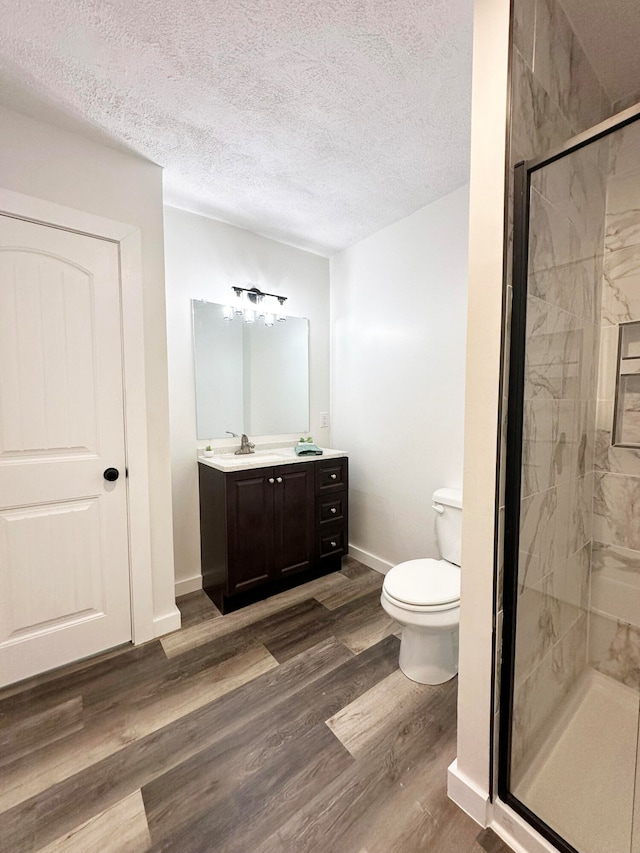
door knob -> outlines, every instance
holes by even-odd
[[[282,483],[283,482],[283,478],[281,477],[277,477],[276,480],[278,483]]]
[[[119,477],[119,470],[113,467],[110,467],[104,470],[103,475],[104,479],[109,482],[115,482]]]
[[[331,541],[330,543],[331,547],[336,548],[337,546],[337,541]]]
[[[331,513],[333,514],[337,513],[337,508],[335,507],[331,507]]]
[[[337,475],[336,473],[332,473],[330,476],[333,480],[337,479]]]
[[[273,477],[269,478],[268,477],[268,482],[271,484],[273,484],[275,481]]]

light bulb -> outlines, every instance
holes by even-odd
[[[267,312],[265,315],[264,320],[264,325],[270,327],[274,325],[274,316],[271,312]]]
[[[234,305],[234,313],[237,315],[242,315],[244,310],[244,292],[240,291],[236,293],[236,301]]]
[[[225,320],[232,320],[234,315],[234,310],[229,304],[223,307],[222,313]]]
[[[254,310],[247,307],[244,311],[244,319],[245,323],[251,324],[255,323],[256,316]]]

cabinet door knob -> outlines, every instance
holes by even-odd
[[[276,480],[276,482],[281,483],[283,482],[283,478],[281,477],[277,477]]]
[[[332,514],[338,513],[337,512],[337,508],[332,506],[330,510]]]
[[[331,479],[336,480],[337,478],[337,474],[335,473],[333,473],[330,475]]]
[[[337,547],[337,542],[335,541],[331,541],[330,543],[333,548]]]
[[[268,482],[271,484],[273,484],[275,481],[273,477],[272,477],[268,479]]]

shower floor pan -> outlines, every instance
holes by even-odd
[[[591,669],[585,676],[570,698],[542,744],[537,745],[536,756],[513,791],[516,797],[581,853],[640,853],[640,824],[633,829],[634,806],[640,806],[640,772],[636,787],[637,748],[639,717],[639,695],[637,691]]]

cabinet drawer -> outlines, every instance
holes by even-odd
[[[337,555],[345,552],[345,528],[339,527],[333,531],[320,534],[320,557]]]
[[[347,492],[336,494],[322,495],[318,498],[319,520],[321,526],[326,526],[328,523],[337,521],[344,522],[347,515]]]
[[[319,495],[327,492],[343,490],[348,487],[348,461],[345,456],[344,458],[332,459],[317,463],[316,474],[316,490]]]

